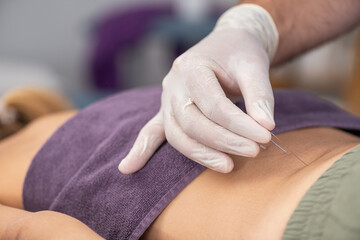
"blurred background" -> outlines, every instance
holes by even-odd
[[[238,1],[200,0],[154,0],[150,1],[140,0],[67,0],[58,1],[39,0],[0,0],[0,96],[13,89],[26,86],[37,86],[51,89],[64,93],[79,109],[97,100],[112,93],[135,87],[160,84],[175,58],[210,32],[220,14]],[[282,66],[272,69],[271,78],[274,88],[299,88],[308,90],[330,100],[354,113],[360,114],[360,32],[356,30],[303,55]]]

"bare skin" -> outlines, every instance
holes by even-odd
[[[235,167],[233,172],[229,174],[222,174],[207,169],[194,180],[172,201],[151,226],[145,234],[143,239],[185,239],[190,236],[194,239],[218,239],[220,232],[223,239],[265,239],[276,239],[280,238],[288,220],[301,198],[318,177],[346,152],[360,144],[360,138],[339,130],[328,128],[310,128],[278,134],[283,142],[309,165],[306,166],[291,155],[284,154],[271,144],[255,158],[245,158],[232,156],[235,162]],[[22,131],[0,143],[0,194],[0,232],[0,237],[5,231],[8,237],[3,239],[43,239],[63,239],[65,235],[70,239],[102,239],[89,228],[77,220],[69,216],[55,212],[47,211],[32,213],[22,210],[22,188],[25,175],[33,157],[43,144],[53,132],[75,113],[69,112],[47,116],[36,121]],[[45,223],[48,230],[49,235],[44,235],[43,228]]]
[[[0,178],[0,203],[9,206],[22,209],[22,187],[27,170],[33,158],[37,152],[46,141],[55,131],[59,127],[76,112],[70,111],[64,113],[48,115],[36,120],[16,134],[7,138],[0,143],[0,167],[1,171]]]
[[[280,239],[286,226],[287,222],[301,199],[313,183],[337,160],[345,153],[360,144],[360,138],[339,130],[328,128],[310,128],[278,134],[282,141],[303,160],[309,165],[307,167],[295,157],[283,153],[272,144],[255,158],[248,158],[232,156],[235,163],[234,170],[228,174],[222,174],[210,170],[206,170],[187,186],[165,209],[148,230],[145,239],[185,239],[189,236],[195,239]]]
[[[301,1],[293,0],[245,0],[240,3],[251,3],[259,5],[266,9],[272,17],[279,32],[279,43],[277,51],[272,63],[274,65],[281,63],[327,41],[336,37],[356,27],[360,21],[360,1],[356,0],[344,0],[340,1],[336,0],[305,0]]]
[[[91,239],[97,240],[102,238],[80,221],[67,215],[51,211],[42,211],[34,213],[22,210],[22,189],[26,173],[31,161],[37,152],[45,142],[55,131],[60,126],[67,120],[74,115],[74,111],[69,112],[59,113],[45,116],[33,122],[18,133],[0,142],[0,240],[23,239],[51,240],[82,239],[86,240]]]

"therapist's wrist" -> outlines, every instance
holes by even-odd
[[[224,13],[220,16],[214,29],[214,32],[223,30],[228,29],[241,29],[247,31],[257,39],[258,39],[268,56],[270,60],[274,57],[277,49],[279,38],[279,34],[274,21],[269,13],[265,9],[258,5],[254,4],[240,4],[229,9]]]

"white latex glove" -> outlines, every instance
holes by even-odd
[[[278,33],[271,17],[263,8],[252,4],[245,4],[228,9],[219,20],[214,30],[204,39],[175,60],[170,71],[163,81],[163,88],[160,111],[141,130],[130,152],[119,166],[119,170],[126,175],[135,172],[143,167],[156,150],[166,139],[172,146],[187,157],[211,169],[225,173],[230,172],[233,167],[233,162],[229,154],[251,157],[257,156],[259,150],[258,143],[268,143],[271,138],[270,130],[274,129],[273,111],[274,103],[272,90],[269,80],[269,63],[276,50],[278,39]],[[244,97],[247,114],[241,111],[231,100],[242,95]]]

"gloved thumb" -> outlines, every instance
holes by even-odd
[[[118,167],[119,171],[124,174],[130,174],[135,172],[141,169],[147,162],[158,148],[165,140],[165,133],[163,125],[162,116],[161,112],[158,112],[141,130],[133,146],[128,154],[121,162]]]

